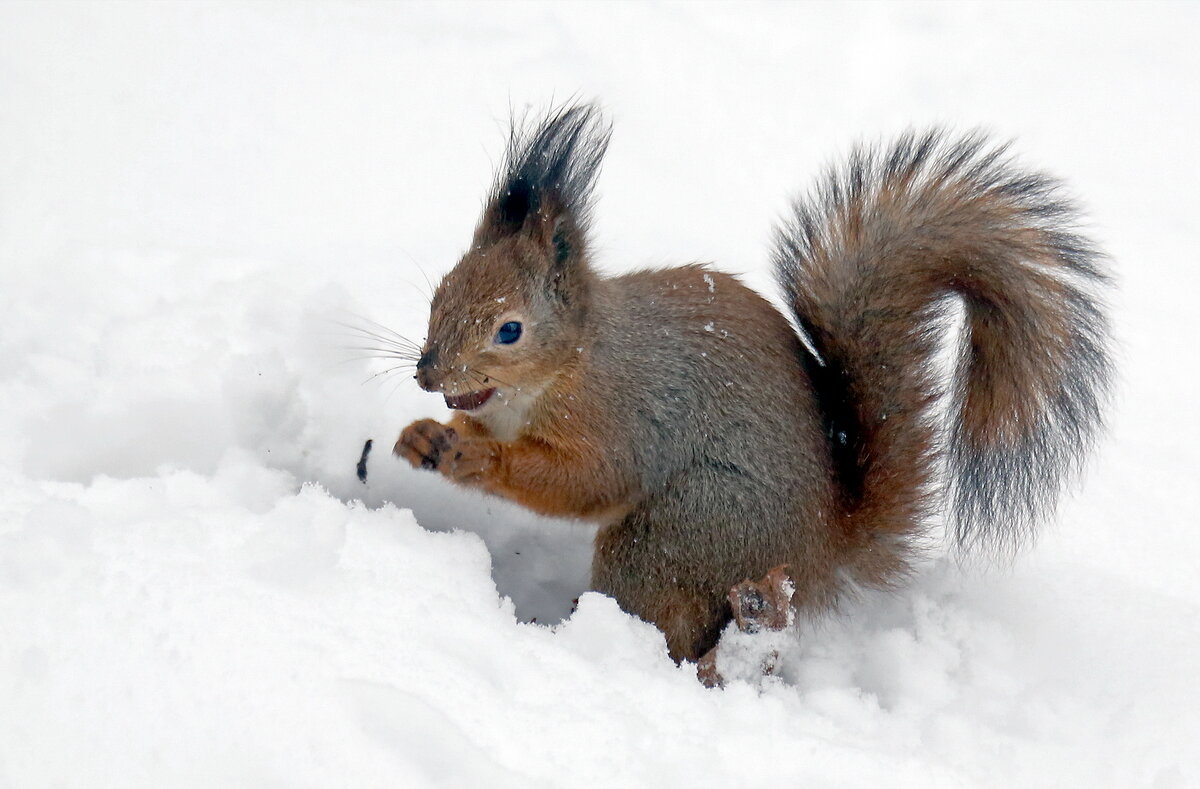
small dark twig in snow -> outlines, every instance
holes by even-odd
[[[367,460],[373,444],[372,439],[368,439],[364,444],[361,455],[356,467],[357,476],[360,481],[365,484],[367,480]]]

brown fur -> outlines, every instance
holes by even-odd
[[[473,412],[458,412],[447,426],[425,419],[404,429],[394,451],[410,462],[546,514],[581,517],[598,522],[592,585],[663,630],[673,657],[695,659],[711,647],[732,613],[727,593],[735,585],[786,563],[799,610],[826,609],[855,584],[888,587],[908,574],[915,539],[932,513],[946,512],[964,543],[1010,544],[1048,508],[1097,427],[1107,376],[1104,318],[1084,286],[1101,278],[1096,253],[1063,226],[1071,214],[1047,179],[1013,169],[973,137],[947,146],[935,135],[905,138],[883,154],[857,152],[844,172],[835,172],[780,234],[776,259],[782,284],[816,356],[781,314],[734,278],[696,265],[603,278],[591,269],[587,243],[588,197],[608,136],[591,107],[567,107],[525,132],[518,131],[469,251],[440,284],[433,298],[429,335],[417,373],[421,387],[453,397],[495,392]],[[940,392],[932,364],[948,295],[966,303],[964,344],[950,396],[951,420],[944,449],[951,489],[944,496],[934,484],[940,436],[930,409]],[[523,328],[518,341],[502,343],[497,330],[515,321]]]

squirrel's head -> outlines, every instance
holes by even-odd
[[[562,107],[526,130],[514,124],[504,164],[468,251],[439,284],[432,299],[429,330],[416,371],[420,387],[443,394],[449,407],[482,415],[498,409],[522,413],[580,351],[583,330],[588,318],[592,277],[587,258],[587,229],[591,190],[610,134],[592,105]]]

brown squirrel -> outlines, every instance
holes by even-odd
[[[592,268],[588,240],[591,193],[611,131],[593,105],[570,105],[553,110],[532,125],[514,124],[506,156],[468,251],[437,287],[415,378],[424,390],[441,393],[455,414],[448,425],[422,419],[404,429],[393,451],[413,464],[544,513],[597,522],[591,586],[662,630],[673,658],[696,660],[714,645],[731,614],[730,588],[786,564],[796,610],[820,611],[857,586],[890,588],[908,574],[917,542],[934,516],[942,515],[962,546],[1006,549],[1019,544],[1050,511],[1098,433],[1110,378],[1107,318],[1095,291],[1108,280],[1102,254],[1072,229],[1077,213],[1053,178],[1020,169],[981,135],[907,134],[885,149],[860,148],[824,178],[775,236],[774,264],[797,326],[734,277],[697,264],[604,277]],[[955,296],[963,306],[965,325],[950,384],[941,382],[936,358]]]

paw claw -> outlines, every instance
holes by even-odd
[[[454,481],[463,484],[479,484],[496,462],[497,454],[493,441],[474,439],[461,439],[455,429],[432,420],[419,420],[405,428],[394,447],[394,454],[406,460],[415,468],[438,471]]]
[[[770,570],[761,581],[743,581],[730,589],[729,598],[738,628],[744,632],[753,633],[763,630],[782,630],[790,624],[792,617],[791,599],[794,589],[785,564]]]
[[[457,437],[456,431],[433,420],[419,420],[406,427],[402,432],[393,449],[394,454],[408,461],[414,468],[435,469],[439,467],[443,454],[448,453]]]

